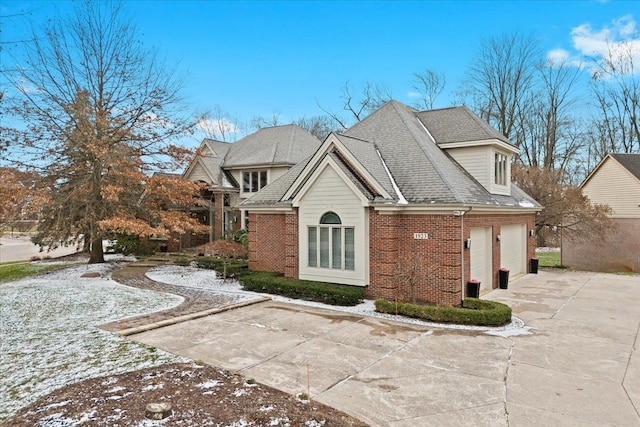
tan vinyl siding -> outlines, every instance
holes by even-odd
[[[368,232],[368,223],[367,210],[363,207],[360,199],[331,166],[326,166],[300,200],[299,217],[299,240],[300,244],[299,269],[301,279],[314,280],[353,285],[366,285],[368,273],[368,245],[366,244]],[[355,267],[354,271],[309,267],[307,250],[308,246],[308,227],[318,225],[322,216],[327,212],[334,212],[339,216],[343,227],[353,227],[355,234]]]
[[[197,163],[193,168],[189,174],[184,178],[188,180],[196,182],[199,181],[205,182],[209,184],[217,184],[211,182],[211,179],[202,165],[203,164]]]
[[[612,218],[640,218],[640,181],[632,175],[623,167],[618,162],[611,158],[607,158],[604,162],[585,184],[583,187],[583,192],[593,203],[609,205],[613,211]]]
[[[510,186],[511,182],[511,164],[510,153],[506,152],[500,150],[492,149],[489,157],[490,161],[489,178],[490,185],[489,190],[492,194],[509,195],[511,194],[511,190]],[[496,153],[506,156],[506,180],[505,178],[506,185],[500,185],[496,184],[495,179],[495,169],[496,163],[495,158]]]
[[[276,167],[270,168],[268,174],[269,174],[268,179],[269,184],[270,183],[274,181],[287,172],[290,168],[291,167],[285,166],[281,167]]]
[[[492,149],[488,146],[479,146],[477,147],[465,147],[450,149],[446,150],[453,158],[483,186],[488,190],[490,189],[490,184],[492,176],[488,167],[491,162]]]

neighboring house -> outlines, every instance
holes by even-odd
[[[562,245],[562,264],[571,268],[576,269],[595,271],[640,271],[640,154],[607,154],[580,186],[583,192],[593,204],[606,204],[612,209],[611,220],[618,226],[603,240],[593,240],[571,241],[563,238]]]
[[[249,241],[249,265],[251,269],[282,272],[288,277],[367,287],[366,296],[458,305],[464,297],[466,283],[471,279],[479,280],[484,291],[497,287],[499,268],[509,268],[512,276],[528,272],[529,260],[535,252],[534,218],[541,206],[510,182],[511,159],[519,152],[508,140],[465,107],[420,112],[393,100],[342,134],[330,134],[315,154],[241,204],[240,208],[250,212]]]
[[[206,188],[201,195],[201,205],[192,210],[193,214],[202,223],[210,226],[209,236],[189,236],[189,241],[183,242],[183,246],[193,246],[226,236],[230,233],[247,227],[248,215],[237,208],[239,202],[255,193],[269,183],[282,175],[290,168],[312,154],[320,146],[320,141],[304,129],[296,125],[286,125],[261,129],[233,143],[229,143],[210,139],[203,140],[194,159],[183,173],[184,178],[192,181],[205,183]]]

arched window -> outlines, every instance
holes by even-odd
[[[340,218],[336,213],[332,212],[328,212],[324,214],[323,214],[320,221],[320,224],[341,224],[341,222]]]
[[[354,257],[354,228],[342,226],[342,222],[339,216],[334,212],[329,211],[322,215],[319,226],[312,226],[308,227],[308,266],[313,267],[348,270],[355,270]]]

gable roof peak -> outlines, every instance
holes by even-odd
[[[633,175],[640,180],[640,153],[612,153],[609,155],[619,163]]]

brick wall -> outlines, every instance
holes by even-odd
[[[250,213],[249,218],[249,267],[251,270],[266,271],[271,271],[285,273],[287,262],[287,218],[291,215],[277,214],[266,214]]]
[[[471,227],[488,226],[492,228],[494,288],[498,286],[498,271],[500,267],[500,242],[496,239],[502,225],[527,223],[527,260],[535,255],[535,237],[528,237],[528,231],[534,227],[535,215],[466,215],[462,217],[450,214],[442,215],[413,214],[407,215],[383,215],[371,208],[369,217],[370,237],[369,245],[370,259],[370,282],[366,292],[367,298],[380,297],[402,301],[426,302],[447,305],[460,305],[462,298],[462,287],[470,278],[470,251],[462,248],[462,242],[470,237]],[[249,269],[282,272],[288,277],[298,277],[298,217],[297,212],[284,214],[263,214],[251,213],[249,223]],[[414,233],[428,233],[428,239],[414,239]],[[461,250],[465,251],[463,274]]]
[[[500,244],[497,240],[501,225],[516,224],[527,224],[527,232],[534,227],[535,215],[464,215],[466,216],[413,214],[409,215],[383,215],[373,210],[370,213],[370,284],[367,290],[367,298],[380,297],[402,301],[426,302],[447,305],[460,305],[462,298],[462,287],[470,278],[470,251],[462,248],[462,242],[470,237],[471,227],[488,226],[492,227],[493,288],[498,286],[498,271],[500,267]],[[535,255],[535,238],[527,236],[527,260]],[[414,233],[428,233],[428,239],[414,239]],[[465,250],[464,265],[464,278],[462,266],[462,250]]]
[[[367,297],[372,298],[381,297],[394,300],[435,303],[447,305],[458,305],[461,299],[460,219],[451,215],[383,215],[373,210],[370,213],[370,284],[367,290]],[[414,239],[414,233],[428,233],[428,239]]]
[[[298,258],[299,252],[298,229],[298,214],[296,209],[294,213],[285,215],[285,244],[286,248],[285,249],[286,256],[284,273],[286,277],[298,278],[299,272],[299,262]]]
[[[616,229],[608,234],[604,240],[596,239],[591,239],[579,241],[572,241],[565,238],[562,242],[562,264],[573,269],[593,271],[623,272],[640,271],[640,219],[611,219],[617,225]]]

